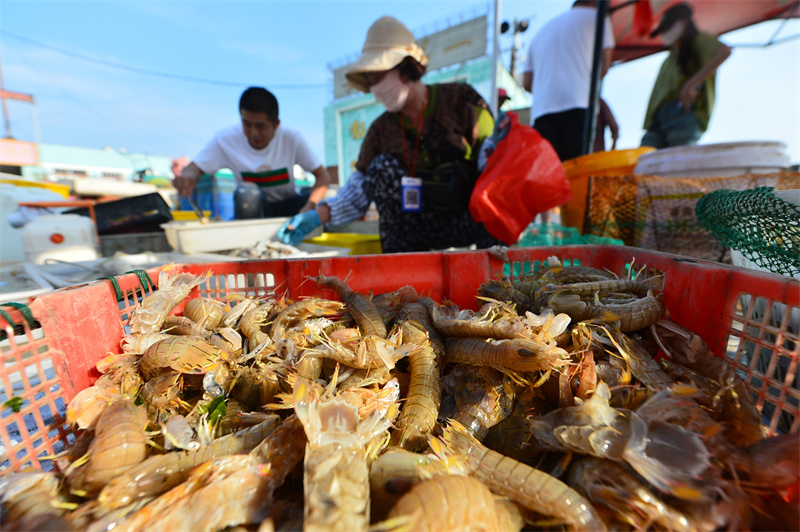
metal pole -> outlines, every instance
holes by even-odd
[[[608,11],[608,0],[598,0],[596,8],[597,10],[594,45],[591,76],[590,81],[590,94],[587,111],[584,123],[583,147],[582,152],[585,155],[591,153],[595,138],[596,133],[597,111],[599,107],[599,101],[602,78],[601,76],[602,62],[602,47],[604,35],[605,21]]]
[[[5,97],[0,98],[2,101],[2,110],[5,126],[5,133],[4,138],[10,139],[14,139],[12,132],[10,118],[7,105],[7,101]],[[4,84],[2,72],[2,68],[0,65],[0,90],[4,90]]]
[[[34,132],[34,141],[37,145],[41,144],[41,135],[40,124],[37,105],[34,100],[31,104],[31,108],[33,124]]]
[[[500,54],[499,48],[499,33],[501,4],[502,0],[494,0],[493,44],[491,77],[490,92],[490,108],[494,117],[497,118],[498,114],[497,80],[498,74],[498,62]]]
[[[510,66],[509,72],[512,78],[516,77],[515,76],[516,49],[517,36],[518,32],[518,25],[517,20],[515,17],[513,23],[511,55]]]

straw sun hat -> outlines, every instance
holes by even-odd
[[[361,55],[345,74],[347,80],[355,87],[363,92],[369,92],[369,87],[364,78],[363,73],[385,71],[398,66],[405,57],[410,56],[425,67],[428,61],[422,49],[415,43],[413,34],[398,20],[389,16],[384,16],[377,20],[368,31]]]

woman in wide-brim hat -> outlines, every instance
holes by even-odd
[[[662,43],[670,49],[670,54],[662,65],[657,78],[649,101],[644,124],[645,133],[641,145],[659,148],[696,144],[708,126],[713,108],[715,95],[715,75],[717,68],[731,55],[731,48],[720,42],[712,35],[698,31],[692,19],[693,9],[688,3],[681,2],[673,5],[665,11],[658,25],[651,33],[651,37],[661,36]]]
[[[398,20],[385,15],[370,27],[360,58],[345,72],[347,81],[361,91],[370,93],[387,109],[369,127],[354,165],[355,170],[335,197],[320,203],[316,210],[296,216],[281,228],[279,238],[288,243],[297,243],[311,230],[322,223],[340,225],[362,217],[373,200],[378,208],[381,243],[384,252],[424,251],[474,245],[482,249],[500,243],[470,216],[467,206],[478,172],[477,163],[480,144],[492,133],[494,121],[485,101],[470,85],[457,83],[425,85],[421,80],[427,68],[427,59],[423,51],[414,41],[413,34]]]

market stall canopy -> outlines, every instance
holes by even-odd
[[[676,2],[676,0],[610,0],[609,8],[616,44],[613,58],[615,62],[632,60],[665,50],[659,38],[651,38],[650,33],[656,26],[665,10]],[[796,17],[800,16],[800,0],[700,0],[687,2],[694,8],[694,21],[700,30],[717,36],[727,32],[769,20]]]

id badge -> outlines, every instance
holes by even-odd
[[[407,212],[421,212],[422,208],[421,202],[422,190],[422,179],[410,177],[403,177],[401,181],[402,205],[402,211]]]

